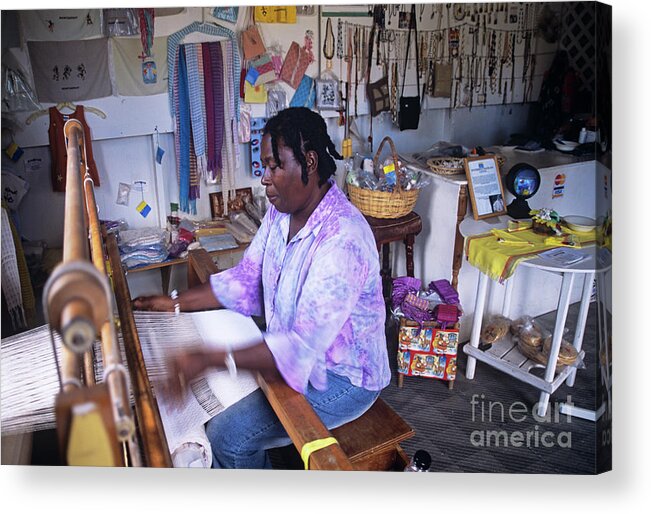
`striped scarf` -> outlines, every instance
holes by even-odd
[[[236,92],[240,90],[240,81],[239,70],[241,69],[239,52],[236,39],[234,32],[219,25],[203,23],[196,21],[176,32],[168,37],[168,68],[170,77],[174,76],[176,66],[178,62],[176,58],[178,47],[185,36],[193,32],[201,32],[210,35],[228,38],[235,47],[235,51],[231,53],[232,64],[230,80],[231,78]],[[173,85],[170,80],[169,87],[169,91],[170,109],[172,113],[176,113],[176,107],[174,103],[175,96],[173,90]],[[235,116],[239,122],[239,95],[235,99]]]
[[[190,114],[194,146],[194,150],[199,166],[200,174],[205,171],[205,155],[205,117],[204,94],[202,80],[203,75],[201,71],[203,67],[199,65],[199,59],[197,45],[193,44],[185,44],[184,47],[186,58]]]
[[[224,140],[224,124],[223,120],[224,116],[224,86],[223,57],[220,43],[210,43],[208,44],[212,74],[212,80],[211,80],[214,110],[212,114],[214,141],[215,150],[213,164],[212,162],[213,177],[220,173],[222,168],[222,152]]]
[[[189,212],[190,161],[191,128],[188,84],[185,49],[182,45],[178,50],[178,66],[175,66],[177,76],[178,74],[175,100],[177,100],[176,124],[177,124],[176,138],[178,142],[178,148],[179,201],[179,207],[182,212]]]

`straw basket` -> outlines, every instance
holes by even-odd
[[[402,174],[399,166],[397,153],[393,141],[387,136],[382,140],[374,157],[373,161],[374,169],[376,169],[384,143],[388,142],[390,146],[397,177],[393,192],[378,191],[357,187],[349,184],[348,189],[349,197],[352,203],[365,215],[377,218],[390,219],[399,218],[408,214],[412,211],[419,194],[419,189],[414,189],[407,191],[403,190],[400,181]]]

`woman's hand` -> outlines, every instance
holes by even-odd
[[[191,381],[199,376],[209,368],[222,366],[225,358],[225,352],[202,348],[196,348],[177,353],[168,360],[168,376],[165,388],[173,398],[181,398],[185,395],[185,391]]]
[[[168,296],[161,295],[157,296],[141,296],[133,300],[132,305],[134,310],[146,311],[169,312],[174,312],[174,301]]]

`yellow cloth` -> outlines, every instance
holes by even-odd
[[[255,6],[254,11],[254,16],[255,22],[264,23],[285,23],[296,24],[296,5],[292,6]]]
[[[305,470],[309,470],[309,459],[312,453],[333,444],[338,444],[338,441],[333,437],[328,437],[321,439],[315,440],[304,444],[301,450],[301,457],[303,461],[305,466]]]
[[[466,238],[465,251],[469,263],[494,280],[502,282],[512,276],[518,264],[524,260],[535,258],[540,253],[546,250],[560,246],[564,246],[561,242],[562,238],[555,238],[535,233],[531,230],[524,230],[516,232],[495,229],[491,231]],[[567,230],[563,232],[574,236],[579,245],[594,243],[596,239],[596,232],[579,232]]]

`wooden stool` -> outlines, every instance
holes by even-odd
[[[381,272],[385,300],[388,300],[390,287],[387,285],[391,279],[391,271],[389,263],[389,245],[391,242],[404,241],[406,252],[406,270],[408,276],[413,277],[414,273],[413,250],[415,236],[421,232],[422,228],[422,221],[419,215],[413,211],[405,216],[395,219],[383,219],[366,216],[365,217],[371,228],[375,238],[378,252],[382,251],[382,267]]]

